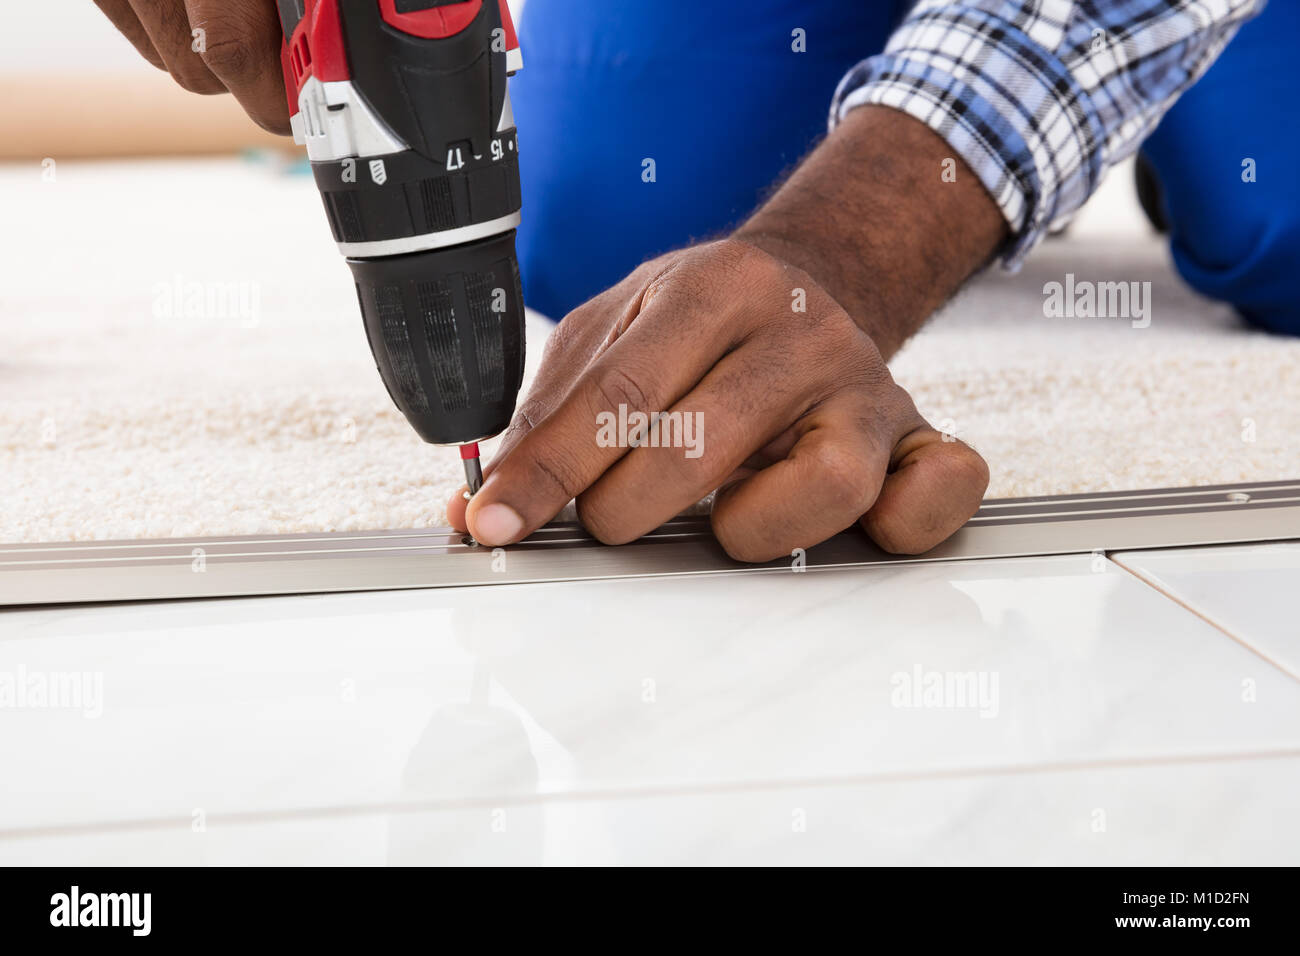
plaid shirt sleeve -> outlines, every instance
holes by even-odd
[[[1067,220],[1092,195],[1109,167],[1134,152],[1178,96],[1201,76],[1242,24],[1262,8],[1265,0],[920,0],[891,37],[883,53],[859,63],[840,82],[831,109],[831,128],[850,110],[863,104],[879,104],[902,110],[936,130],[969,165],[998,204],[1014,235],[1003,254],[1003,264],[1014,271],[1048,229]]]

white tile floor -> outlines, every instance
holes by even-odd
[[[1300,680],[1300,617],[1297,613],[1297,589],[1300,585],[1300,545],[1283,543],[1132,552],[1115,556],[1118,562],[1223,630],[1234,635],[1294,677]]]
[[[1300,544],[1120,554],[1097,565],[1090,556],[1000,560],[801,574],[620,581],[35,610],[0,614],[0,672],[36,680],[88,672],[103,692],[80,707],[0,707],[0,863],[587,862],[1297,863],[1300,831],[1294,811],[1300,764],[1300,640],[1285,603],[1300,566]]]

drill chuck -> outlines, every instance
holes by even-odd
[[[390,396],[424,441],[436,444],[459,444],[497,435],[509,425],[522,379],[524,359],[524,317],[513,230],[495,237],[452,247],[372,259],[349,258],[371,351]]]

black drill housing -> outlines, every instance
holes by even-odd
[[[346,245],[371,352],[391,398],[425,442],[458,445],[499,434],[510,423],[522,378],[525,351],[524,310],[512,218],[521,204],[515,127],[500,128],[507,91],[506,57],[500,11],[496,0],[485,0],[475,18],[460,33],[441,39],[414,37],[384,22],[377,2],[338,3],[351,83],[369,108],[409,148],[399,152],[311,163],[335,240]],[[401,0],[399,9],[426,9],[439,0]],[[382,243],[371,256],[367,243]],[[448,235],[462,229],[463,239]]]

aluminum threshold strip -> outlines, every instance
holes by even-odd
[[[45,544],[0,545],[0,604],[4,606],[508,584],[711,573],[749,573],[791,569],[791,559],[750,566],[730,559],[711,536],[707,516],[677,518],[637,542],[615,548],[599,544],[575,524],[548,525],[520,544],[498,551],[476,545],[449,529],[438,529]],[[859,567],[907,563],[1300,539],[1300,481],[985,501],[976,516],[947,542],[920,556],[900,556],[883,553],[855,528],[811,549],[805,555],[807,569]]]

